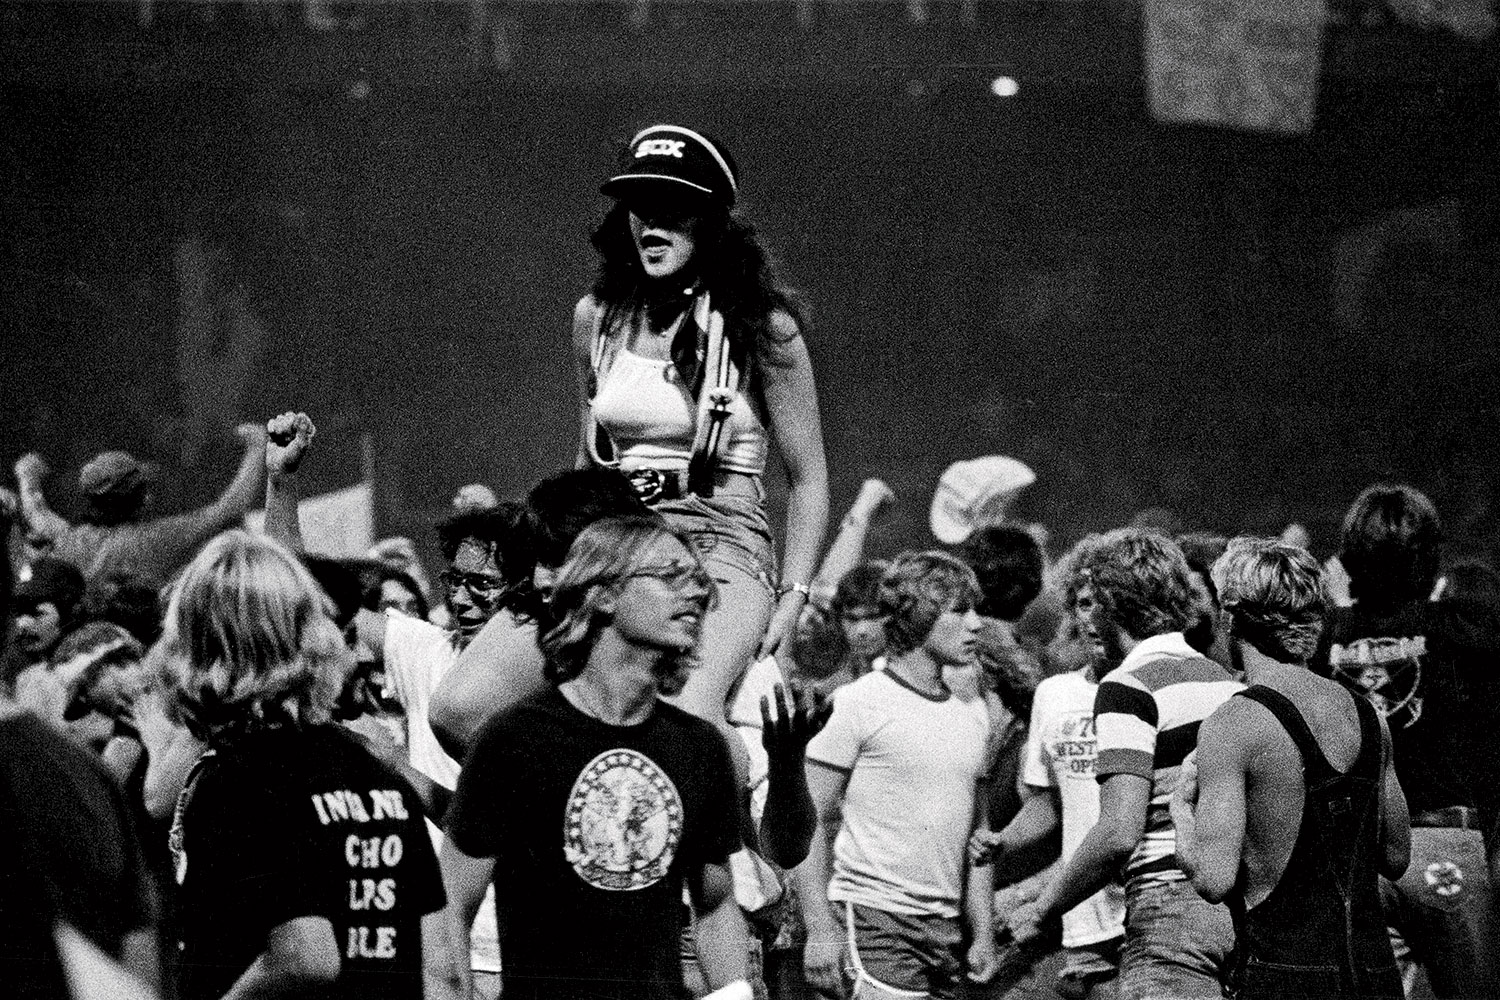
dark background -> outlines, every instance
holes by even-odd
[[[930,25],[909,25],[899,4],[843,2],[800,28],[788,3],[658,3],[647,27],[629,31],[621,5],[493,4],[491,27],[476,47],[462,6],[335,7],[346,26],[325,34],[224,7],[161,4],[148,31],[125,4],[5,6],[0,193],[0,407],[7,460],[38,447],[53,461],[55,505],[71,513],[76,467],[101,447],[124,447],[163,463],[167,507],[206,500],[229,475],[237,449],[226,433],[184,466],[173,243],[193,234],[223,253],[215,284],[241,297],[267,331],[252,377],[224,407],[248,420],[299,407],[330,428],[312,474],[333,486],[357,476],[359,430],[375,439],[379,530],[424,537],[458,484],[483,480],[508,495],[572,459],[575,412],[567,343],[569,311],[593,273],[587,231],[606,206],[596,191],[620,141],[656,119],[701,125],[727,141],[741,165],[748,211],[809,303],[837,517],[867,475],[888,479],[902,503],[871,540],[879,552],[928,541],[925,512],[937,476],[949,462],[986,453],[1015,454],[1039,472],[1018,513],[1048,523],[1060,543],[1163,504],[1193,527],[1269,532],[1301,519],[1325,552],[1352,495],[1377,477],[1409,480],[1435,497],[1463,554],[1487,556],[1494,532],[1496,316],[1500,301],[1495,47],[1390,24],[1330,31],[1315,130],[1302,138],[1156,125],[1144,104],[1138,13],[1125,6],[981,4],[976,26],[939,4]],[[1002,101],[987,86],[1001,71],[1017,76],[1021,94]]]

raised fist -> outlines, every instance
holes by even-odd
[[[50,473],[50,467],[40,454],[33,452],[28,452],[15,461],[13,468],[16,479],[24,483],[28,480],[39,482],[47,477]]]
[[[476,483],[461,486],[457,491],[452,499],[452,506],[457,511],[488,510],[498,506],[499,502],[493,491],[486,485]]]
[[[293,474],[297,471],[316,433],[316,428],[306,413],[289,411],[267,420],[264,430],[267,438],[266,455],[266,472],[273,478]]]

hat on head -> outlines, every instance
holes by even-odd
[[[143,645],[123,627],[111,622],[97,620],[86,623],[69,633],[58,644],[52,657],[56,663],[78,656],[86,655],[102,663],[118,659],[141,659],[146,654]]]
[[[79,476],[80,491],[89,496],[123,495],[137,492],[157,479],[156,467],[150,463],[139,461],[125,451],[107,451],[98,455],[83,467]]]
[[[44,556],[31,563],[29,576],[15,587],[13,600],[17,608],[33,607],[45,603],[52,603],[65,618],[84,595],[85,585],[83,574],[72,564],[63,560]]]
[[[1013,457],[995,455],[955,462],[944,471],[938,482],[930,512],[931,529],[935,537],[947,544],[961,543],[976,529],[1003,521],[1008,507],[1020,490],[1034,482],[1036,475],[1028,466]]]
[[[680,193],[693,193],[721,203],[727,208],[734,205],[738,190],[738,170],[731,155],[720,143],[697,131],[673,125],[659,124],[640,130],[622,152],[616,173],[600,187],[601,193],[621,199],[634,190],[676,190]]]

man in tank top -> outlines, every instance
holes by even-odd
[[[1195,763],[1186,764],[1172,803],[1179,862],[1205,900],[1228,902],[1236,928],[1236,949],[1227,973],[1226,992],[1240,1000],[1403,996],[1379,898],[1379,874],[1398,879],[1409,863],[1408,810],[1392,764],[1389,731],[1368,702],[1306,668],[1326,622],[1327,602],[1318,565],[1303,549],[1270,540],[1236,539],[1213,568],[1232,655],[1244,665],[1247,689],[1221,706],[1202,725]]]

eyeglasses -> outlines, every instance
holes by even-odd
[[[675,589],[682,589],[689,584],[711,592],[715,589],[713,580],[701,566],[695,563],[668,563],[660,565],[643,567],[624,575],[623,579],[645,577],[657,579]]]
[[[476,595],[492,596],[504,590],[506,586],[504,579],[473,573],[462,573],[449,569],[439,573],[439,581],[449,588],[461,587]]]

